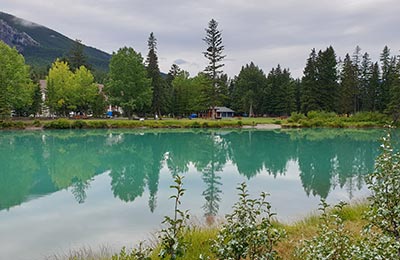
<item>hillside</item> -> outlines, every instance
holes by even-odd
[[[23,54],[28,64],[39,66],[46,66],[51,64],[55,59],[66,55],[75,41],[55,31],[41,25],[36,24],[11,15],[6,13],[0,12],[0,39],[10,46],[15,47]],[[88,63],[92,65],[94,69],[102,71],[108,70],[108,66],[111,55],[102,51],[85,45],[84,50],[85,55],[88,57]]]

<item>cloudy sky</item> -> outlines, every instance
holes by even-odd
[[[279,64],[290,69],[294,77],[300,77],[311,48],[323,49],[330,45],[334,47],[338,56],[343,57],[347,52],[352,53],[358,44],[364,52],[370,53],[373,59],[377,60],[381,51],[385,45],[389,46],[394,54],[399,54],[400,46],[400,35],[398,27],[400,23],[400,0],[249,0],[149,0],[145,1],[129,0],[0,0],[0,10],[51,28],[73,39],[81,39],[84,43],[111,53],[123,46],[130,46],[145,56],[147,52],[147,38],[152,31],[158,40],[158,54],[161,71],[167,72],[173,62],[189,72],[192,76],[203,70],[207,62],[202,54],[206,47],[202,40],[209,20],[213,18],[217,20],[222,31],[226,57],[224,71],[231,77],[238,74],[242,66],[252,61],[267,73],[273,67]]]

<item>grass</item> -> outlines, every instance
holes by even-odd
[[[351,116],[340,116],[332,112],[314,111],[310,111],[307,116],[294,112],[290,118],[281,118],[263,117],[253,118],[239,117],[216,120],[206,119],[182,119],[164,118],[161,120],[147,119],[143,121],[135,120],[128,120],[123,118],[113,119],[91,119],[79,120],[63,118],[52,120],[31,119],[27,120],[4,120],[0,121],[0,129],[83,129],[109,129],[122,128],[126,129],[141,128],[240,128],[244,126],[253,126],[265,124],[278,124],[285,128],[315,128],[319,127],[332,128],[366,128],[383,127],[391,123],[391,118],[384,114],[373,112],[361,112]]]
[[[62,129],[108,129],[123,128],[127,129],[138,128],[239,128],[245,125],[250,126],[254,126],[258,124],[278,124],[281,122],[275,118],[233,118],[217,120],[205,119],[179,119],[165,118],[162,120],[157,120],[149,119],[142,121],[137,120],[117,119],[94,119],[78,120],[63,118],[59,119],[51,120],[42,120],[38,119],[30,120],[10,120],[0,121],[0,129]]]
[[[391,123],[390,117],[384,114],[375,112],[360,112],[353,115],[348,116],[342,115],[341,116],[331,112],[317,111],[310,111],[306,116],[302,114],[296,113],[292,113],[292,116],[282,123],[282,127],[293,128],[303,127],[308,128],[322,127],[335,128],[363,128],[382,127]]]
[[[281,258],[287,260],[298,260],[294,255],[295,250],[302,240],[310,239],[317,234],[318,226],[321,222],[318,214],[314,213],[303,219],[293,223],[287,223],[275,222],[276,227],[285,228],[287,235],[278,244],[276,248]],[[186,240],[190,243],[184,259],[199,259],[199,255],[208,256],[210,260],[218,259],[212,254],[211,247],[211,240],[216,238],[218,231],[218,225],[212,227],[196,226],[189,229],[186,235]],[[367,209],[368,206],[366,202],[358,202],[344,207],[341,216],[343,217],[346,229],[357,237],[360,233],[363,227],[367,222],[363,219],[363,215]],[[107,260],[111,259],[111,255],[110,251],[103,251],[96,253],[89,249],[80,249],[82,250],[73,251],[63,255],[47,259],[62,260],[66,259],[71,260]],[[157,256],[160,249],[156,247],[151,255],[151,259],[156,260],[161,259]]]

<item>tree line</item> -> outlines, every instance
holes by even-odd
[[[396,121],[400,114],[400,58],[391,54],[389,47],[385,46],[378,61],[372,61],[369,54],[361,52],[361,48],[357,46],[352,54],[346,54],[343,60],[337,57],[334,48],[330,46],[323,50],[312,49],[306,62],[302,78],[296,79],[292,77],[289,68],[283,68],[279,64],[267,74],[253,62],[243,65],[238,75],[230,78],[223,72],[224,48],[221,30],[218,29],[218,22],[212,19],[205,30],[204,42],[206,46],[203,55],[209,62],[205,69],[193,77],[174,63],[167,75],[162,74],[159,69],[157,52],[157,40],[153,32],[148,39],[148,53],[145,59],[131,47],[124,47],[113,53],[109,67],[109,72],[104,80],[105,86],[100,92],[84,55],[81,43],[78,39],[67,57],[61,58],[53,63],[46,76],[47,84],[45,105],[51,113],[60,116],[67,116],[69,112],[92,113],[96,116],[104,116],[107,103],[121,107],[127,117],[131,118],[136,114],[144,115],[149,114],[160,118],[165,115],[174,116],[185,116],[207,110],[216,106],[226,106],[232,108],[238,115],[261,116],[289,116],[292,112],[305,113],[315,110],[327,111],[347,115],[363,111],[371,111],[391,114]],[[37,85],[38,75],[33,72],[29,75],[29,69],[25,64],[22,56],[4,44],[0,43],[1,54],[0,58],[1,74],[0,113],[4,118],[13,113],[21,116],[40,113],[42,108],[41,90]]]

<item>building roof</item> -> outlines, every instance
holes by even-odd
[[[226,107],[215,107],[216,111],[217,112],[219,112],[224,113],[222,112],[229,113],[234,113],[234,110],[231,109]]]

